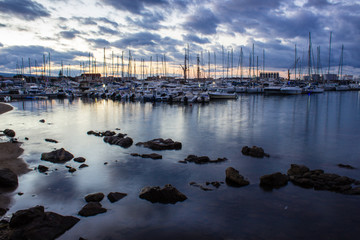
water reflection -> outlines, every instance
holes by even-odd
[[[291,235],[294,239],[313,238],[344,238],[344,225],[351,226],[350,234],[359,234],[357,228],[359,211],[357,207],[358,197],[301,189],[290,184],[286,187],[269,193],[261,190],[258,186],[260,176],[277,171],[285,172],[293,162],[360,179],[359,170],[351,171],[337,168],[336,164],[341,162],[359,167],[360,150],[357,145],[360,139],[359,92],[331,92],[318,95],[284,96],[240,95],[236,101],[221,101],[189,106],[163,104],[114,102],[109,100],[59,100],[13,103],[17,109],[1,117],[1,129],[11,123],[19,139],[30,138],[22,144],[25,150],[23,157],[32,167],[42,164],[49,166],[51,170],[47,176],[34,171],[21,177],[18,191],[24,192],[24,196],[17,196],[10,212],[40,204],[44,205],[50,210],[65,214],[76,215],[84,203],[83,197],[89,193],[101,191],[106,194],[112,191],[127,192],[128,196],[114,205],[105,200],[101,203],[110,210],[105,214],[81,220],[72,230],[59,239],[65,239],[83,237],[91,239],[118,239],[120,235],[126,239],[154,237],[164,239],[175,233],[179,238],[222,239],[226,238],[287,239]],[[161,137],[183,142],[183,150],[158,152],[164,156],[162,160],[141,159],[130,156],[132,152],[151,154],[151,150],[133,145],[126,149],[104,143],[101,138],[85,134],[90,130],[115,130],[116,128],[132,137],[135,143]],[[184,202],[173,205],[152,204],[137,197],[142,187],[149,185],[162,185],[171,183],[190,198]],[[85,157],[89,167],[70,174],[64,165],[46,163],[40,160],[40,153],[63,147],[75,155]],[[223,185],[215,191],[205,192],[191,186],[188,182],[224,181],[225,169],[232,165],[251,181],[251,186],[239,189]],[[189,154],[206,155],[212,158],[227,157],[229,161],[212,165],[178,164]],[[268,159],[255,159],[241,155],[241,148],[245,145],[260,145],[272,156]],[[58,144],[44,142],[45,137],[59,140]],[[78,163],[70,162],[66,164],[78,168]],[[40,123],[39,119],[45,119],[46,123]]]

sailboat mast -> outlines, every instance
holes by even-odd
[[[329,50],[328,65],[328,74],[330,74],[330,70],[331,58],[331,44],[332,36],[332,32],[330,32],[329,45]]]

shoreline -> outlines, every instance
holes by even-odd
[[[18,177],[30,171],[26,162],[22,161],[24,160],[18,157],[20,157],[24,151],[21,147],[21,143],[1,142],[0,145],[0,169],[7,168],[14,172]],[[0,189],[0,208],[6,209],[11,205],[12,199],[12,194],[7,191]],[[7,112],[8,112],[14,109],[11,105],[0,103],[0,115]]]

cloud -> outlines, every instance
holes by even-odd
[[[87,39],[87,40],[90,44],[94,45],[95,48],[102,48],[110,46],[110,42],[104,39],[98,38],[100,39]]]
[[[190,28],[193,31],[204,34],[215,34],[216,32],[217,27],[220,22],[219,20],[210,9],[198,9],[198,11],[187,19],[187,21],[182,26],[186,29]]]
[[[192,43],[194,42],[195,43],[203,44],[210,43],[210,40],[207,38],[201,38],[194,34],[186,34],[188,35],[183,35],[183,37],[184,41]]]
[[[141,47],[155,45],[159,42],[160,42],[161,38],[159,34],[154,34],[147,32],[138,32],[140,33],[131,34],[126,37],[114,42],[113,43],[114,46],[123,49],[129,47]]]
[[[7,25],[3,24],[0,23],[0,28],[3,27],[7,27]]]
[[[105,4],[109,5],[119,10],[126,11],[128,11],[135,14],[140,14],[146,7],[161,6],[167,6],[169,5],[168,1],[164,0],[123,0],[119,1],[115,0],[102,0]]]
[[[110,28],[102,26],[97,27],[99,28],[99,34],[103,35],[106,34],[115,35],[119,33],[119,32]]]
[[[0,41],[0,47],[3,47],[4,46]]]
[[[323,8],[328,6],[332,4],[327,1],[329,0],[308,0],[308,2],[303,6],[306,7],[310,7]]]
[[[127,17],[126,19],[128,22],[129,23],[137,26],[141,28],[152,30],[157,30],[161,28],[160,22],[164,20],[164,16],[162,14],[158,13],[156,13],[146,12],[139,16],[131,17]]]
[[[79,31],[73,29],[73,30],[66,31],[62,31],[59,33],[62,38],[69,39],[73,39],[77,36],[76,35],[80,33]]]
[[[0,11],[1,13],[11,15],[18,18],[26,20],[34,20],[43,17],[49,17],[50,15],[49,11],[42,5],[34,1],[30,0],[4,0],[0,2]]]
[[[83,18],[85,17],[72,17],[72,19],[77,20],[80,24],[87,25],[98,25],[100,23],[110,24],[112,27],[116,28],[120,25],[119,24],[113,21],[108,19],[108,18],[103,17],[99,18],[89,17]]]

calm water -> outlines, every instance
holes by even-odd
[[[359,204],[360,196],[348,196],[330,192],[302,189],[289,183],[286,187],[270,192],[263,191],[259,186],[259,176],[279,171],[285,173],[292,163],[304,164],[313,169],[323,169],[327,172],[348,176],[360,180],[360,92],[329,92],[320,95],[282,96],[242,95],[235,101],[222,101],[190,106],[143,103],[127,103],[102,100],[97,101],[65,100],[14,102],[15,110],[1,116],[0,129],[11,128],[15,130],[19,139],[30,138],[22,144],[25,151],[22,157],[33,168],[40,164],[50,167],[48,176],[34,171],[20,177],[19,187],[14,193],[14,200],[8,214],[37,205],[44,205],[48,211],[53,211],[65,215],[76,215],[85,203],[83,197],[89,193],[118,191],[128,193],[127,197],[112,205],[106,198],[101,203],[108,209],[108,213],[86,218],[80,217],[81,221],[58,239],[77,239],[81,237],[89,239],[284,239],[356,239],[360,232]],[[127,149],[106,144],[99,138],[85,134],[90,130],[114,130],[120,128],[117,132],[126,133],[137,142],[162,137],[182,142],[183,148],[179,151],[161,151],[163,160],[155,160],[132,157],[130,153],[150,153],[154,151],[134,145]],[[187,196],[188,200],[173,205],[153,204],[137,197],[143,186],[161,186],[171,183]],[[40,161],[41,153],[62,147],[71,152],[77,157],[81,156],[87,159],[88,168],[81,169],[72,174],[62,165]],[[225,169],[230,166],[235,168],[250,181],[251,185],[241,188],[233,188],[225,184],[213,191],[206,192],[188,184],[193,181],[204,185],[206,181],[225,181]],[[226,157],[228,161],[218,164],[199,165],[177,163],[189,154],[206,155],[211,158]],[[261,160],[241,155],[241,148],[246,145],[260,146],[272,156]],[[359,169],[353,170],[337,168],[338,163],[351,164]],[[57,144],[45,142],[45,137],[59,140]],[[77,168],[80,164],[72,161],[67,164]],[[46,123],[40,123],[39,119],[45,119]],[[19,197],[16,192],[24,192]]]

